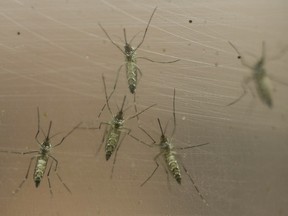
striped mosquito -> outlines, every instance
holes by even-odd
[[[115,154],[113,164],[112,172],[111,176],[112,176],[114,167],[116,161],[117,153],[126,135],[128,135],[138,141],[145,144],[145,143],[136,137],[131,134],[131,129],[126,127],[124,127],[125,122],[134,118],[140,115],[152,107],[156,105],[157,104],[150,105],[150,106],[135,114],[124,119],[124,114],[125,112],[124,107],[126,100],[126,96],[124,96],[121,108],[117,113],[118,114],[113,114],[113,112],[112,112],[109,104],[109,100],[115,91],[116,87],[117,79],[116,81],[113,89],[109,96],[108,97],[107,92],[105,78],[102,74],[102,77],[104,88],[105,95],[106,105],[112,117],[111,121],[107,122],[100,122],[100,123],[99,127],[95,128],[89,128],[92,129],[101,129],[102,125],[106,125],[105,131],[102,139],[101,144],[98,149],[97,152],[98,153],[102,147],[102,146],[105,141],[105,155],[107,162],[110,158],[111,156],[115,151]],[[105,104],[97,117],[100,118],[101,114],[105,107]],[[130,107],[126,108],[127,109]],[[122,139],[121,137],[122,134]]]
[[[40,119],[39,108],[37,107],[38,124],[38,128],[35,137],[35,139],[38,144],[40,148],[39,150],[34,150],[25,152],[11,151],[0,151],[2,152],[25,155],[28,154],[36,154],[31,157],[28,168],[26,174],[24,178],[18,187],[14,192],[15,195],[22,187],[28,178],[30,169],[32,164],[33,160],[36,160],[35,166],[33,174],[33,180],[35,184],[36,188],[38,188],[42,180],[46,170],[48,163],[49,158],[53,159],[52,160],[50,167],[47,174],[49,188],[51,195],[53,195],[52,188],[50,180],[50,173],[52,169],[53,164],[55,163],[54,171],[62,184],[67,190],[67,191],[71,193],[71,191],[68,187],[63,181],[57,171],[58,165],[58,161],[55,157],[50,154],[51,150],[61,145],[64,141],[72,132],[79,127],[81,123],[78,124],[63,137],[60,142],[54,145],[51,144],[51,139],[60,133],[55,134],[50,137],[50,134],[52,125],[52,121],[50,121],[47,134],[43,130],[40,126]],[[45,138],[41,143],[38,138],[41,130]]]
[[[136,57],[136,51],[140,48],[144,41],[150,24],[157,7],[153,10],[152,15],[151,15],[147,25],[143,36],[142,39],[135,49],[131,44],[133,40],[137,35],[137,34],[133,37],[129,43],[127,41],[126,32],[125,28],[123,29],[125,42],[124,46],[124,50],[115,42],[112,39],[107,32],[100,23],[98,23],[100,27],[111,42],[114,46],[115,46],[124,54],[125,58],[125,63],[120,66],[117,72],[117,77],[121,70],[124,65],[126,66],[126,76],[128,83],[129,89],[132,94],[134,94],[137,86],[138,81],[139,83],[138,76],[138,72],[140,76],[140,78],[142,77],[142,73],[138,65],[137,64],[137,59],[144,59],[152,62],[163,63],[173,63],[179,61],[179,59],[173,61],[163,62],[155,61],[145,57]]]
[[[157,118],[161,133],[160,140],[159,144],[155,144],[160,147],[160,152],[154,157],[154,161],[156,165],[155,169],[153,171],[150,175],[140,186],[144,186],[152,177],[155,173],[159,167],[159,165],[158,161],[160,156],[163,156],[163,158],[166,164],[168,169],[178,184],[181,184],[182,180],[180,165],[180,158],[176,158],[176,154],[177,154],[175,150],[181,150],[194,148],[202,146],[209,144],[210,143],[205,143],[191,146],[181,147],[174,147],[172,141],[174,135],[176,130],[176,124],[175,103],[175,99],[176,91],[174,88],[173,105],[173,130],[171,136],[171,138],[168,138],[165,134],[168,123],[167,122],[164,132],[159,118],[158,119]],[[184,165],[182,161],[181,164],[186,174],[189,178],[198,194],[204,203],[207,205],[207,203],[200,191],[195,183],[195,182]],[[166,171],[166,172],[168,176],[168,171]]]
[[[243,92],[238,98],[227,105],[228,106],[232,105],[236,103],[242,99],[246,94],[247,92],[247,88],[248,84],[252,81],[254,81],[257,91],[258,95],[263,103],[267,105],[270,108],[274,107],[273,106],[272,92],[271,85],[271,76],[267,74],[266,69],[264,68],[266,61],[266,48],[264,40],[262,43],[262,56],[258,59],[254,65],[247,63],[245,58],[244,57],[236,47],[237,46],[233,45],[229,40],[229,43],[237,53],[242,65],[252,70],[252,76],[247,77],[243,80],[242,84]],[[279,54],[268,60],[274,60],[278,59],[284,55],[287,50],[287,46],[286,48],[282,50]],[[288,85],[279,81],[278,82],[285,85]],[[276,81],[274,78],[272,80]]]

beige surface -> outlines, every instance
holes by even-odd
[[[96,124],[97,116],[105,101],[101,73],[105,74],[109,92],[112,88],[117,69],[123,62],[123,55],[107,39],[97,23],[101,23],[114,40],[121,44],[123,40],[123,26],[127,29],[128,38],[142,31],[132,44],[138,43],[154,7],[158,7],[143,45],[137,54],[159,61],[182,60],[174,64],[160,64],[139,60],[143,76],[137,89],[137,101],[141,109],[156,102],[158,106],[143,114],[141,118],[143,125],[155,139],[159,140],[159,131],[156,118],[160,117],[164,125],[171,117],[173,88],[177,89],[176,102],[177,130],[174,139],[175,147],[208,142],[212,144],[197,149],[181,151],[181,155],[185,164],[209,205],[204,205],[187,177],[183,172],[183,183],[180,187],[170,175],[169,184],[162,166],[144,187],[139,186],[154,169],[153,157],[159,152],[158,148],[150,149],[127,137],[119,151],[112,180],[110,179],[112,160],[105,162],[103,148],[97,156],[96,150],[100,144],[103,131],[80,130],[68,137],[64,144],[52,152],[58,160],[60,175],[72,191],[71,196],[61,184],[54,173],[51,177],[54,198],[50,197],[48,184],[46,176],[39,188],[35,188],[31,174],[18,194],[12,194],[25,175],[29,162],[29,156],[0,153],[0,215],[176,215],[262,215],[288,215],[287,132],[287,116],[288,112],[287,87],[274,82],[275,89],[273,93],[275,105],[272,111],[250,94],[231,107],[224,107],[241,94],[241,79],[250,73],[237,59],[234,51],[226,41],[231,41],[253,61],[249,54],[260,55],[262,39],[266,41],[268,55],[273,56],[287,44],[287,14],[288,4],[284,1],[232,1],[228,0],[212,1],[173,0],[165,1],[85,0],[81,1],[59,0],[32,1],[24,0],[0,0],[0,148],[21,151],[38,148],[34,139],[37,128],[36,106],[40,106],[42,127],[46,131],[49,121],[53,119],[53,133],[65,132],[81,121],[88,125]],[[267,63],[267,71],[280,80],[288,82],[287,64],[288,54],[279,60]],[[129,105],[134,101],[129,93],[124,74],[122,70],[116,93],[110,104],[115,113],[124,95],[128,95]],[[109,120],[110,116],[106,109],[101,118],[102,122]],[[134,135],[149,142],[144,135],[135,129]],[[135,128],[136,122],[132,119],[127,127]],[[62,138],[62,134],[54,138],[53,143]],[[128,109],[127,116],[133,114],[133,109]],[[169,123],[168,135],[171,130]]]

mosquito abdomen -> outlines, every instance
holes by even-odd
[[[271,108],[272,108],[273,104],[271,92],[271,86],[270,79],[266,76],[261,79],[262,80],[257,81],[257,90],[260,98],[265,104]]]
[[[180,168],[178,163],[173,152],[169,152],[168,154],[165,154],[166,161],[169,168],[174,177],[179,184],[181,184],[181,177]]]
[[[43,157],[41,156],[37,158],[37,160],[34,172],[34,178],[35,186],[38,187],[42,179],[46,169],[48,159],[47,157]]]
[[[114,128],[114,132],[112,129],[108,135],[106,144],[105,148],[106,156],[106,160],[110,160],[109,159],[117,146],[119,139],[120,135],[120,131],[115,129]]]
[[[128,61],[130,62],[126,62],[126,72],[128,83],[129,89],[132,94],[134,94],[136,89],[137,83],[137,67],[135,62],[131,61],[132,62]]]

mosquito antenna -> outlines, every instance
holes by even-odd
[[[49,138],[52,125],[52,121],[50,121],[48,130],[46,138],[47,141]]]
[[[127,42],[126,29],[124,27],[123,30],[124,36],[125,44],[129,44]]]
[[[162,126],[159,118],[157,118],[158,122],[161,132],[162,136],[165,136],[163,132]]]
[[[35,136],[35,140],[39,143],[37,144],[41,144],[39,140],[38,141],[38,137],[40,130],[40,120],[39,107],[37,107],[37,115],[38,121],[37,119],[38,123],[38,128]]]
[[[176,91],[174,87],[173,103],[173,129],[171,137],[173,137],[175,133],[176,129],[176,120],[175,105],[175,101]]]
[[[148,30],[150,24],[154,14],[156,11],[157,7],[156,6],[152,13],[152,15],[151,15],[146,28],[142,39],[141,41],[135,49],[133,53],[136,52],[136,51],[143,43],[146,36],[146,34]]]
[[[262,55],[261,59],[263,62],[264,64],[266,57],[266,46],[265,41],[262,41]]]
[[[111,42],[114,46],[116,46],[125,56],[125,53],[121,48],[119,45],[114,42],[106,31],[99,22],[98,24],[107,37]]]

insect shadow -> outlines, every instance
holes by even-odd
[[[140,48],[144,41],[150,24],[157,7],[153,10],[152,15],[151,15],[147,25],[144,33],[142,39],[138,45],[134,48],[131,44],[133,40],[137,35],[137,33],[129,42],[128,44],[127,40],[125,27],[124,29],[123,29],[125,42],[123,50],[116,42],[114,42],[107,32],[99,22],[98,24],[112,44],[115,46],[124,54],[125,58],[125,63],[122,64],[117,71],[117,78],[121,70],[124,65],[126,66],[126,76],[130,93],[134,94],[138,83],[140,79],[138,81],[138,72],[140,76],[140,78],[142,77],[142,73],[138,65],[137,64],[137,59],[142,59],[158,63],[173,63],[179,61],[179,59],[173,61],[163,62],[159,61],[155,61],[145,57],[137,57],[136,54],[137,49]]]
[[[0,151],[2,152],[9,153],[26,155],[27,154],[36,154],[31,157],[27,171],[25,177],[17,188],[13,193],[15,194],[20,191],[22,187],[28,178],[30,169],[32,164],[33,160],[36,160],[35,166],[33,174],[33,180],[37,189],[44,176],[48,163],[49,158],[53,159],[52,160],[47,175],[50,194],[53,195],[51,182],[50,181],[50,174],[51,170],[53,170],[62,184],[67,190],[67,191],[71,193],[71,191],[67,185],[63,181],[57,171],[58,165],[58,161],[55,157],[51,155],[51,150],[61,145],[67,137],[73,133],[75,129],[76,129],[80,126],[81,122],[78,124],[63,137],[60,142],[54,145],[51,144],[51,139],[58,135],[59,133],[53,134],[55,135],[50,136],[52,125],[52,121],[50,121],[47,133],[47,135],[40,126],[40,120],[39,107],[37,107],[38,127],[35,137],[35,139],[40,148],[39,150],[34,150],[25,152],[13,151]],[[41,131],[45,138],[41,143],[38,138]],[[54,170],[51,168],[55,162]]]
[[[266,60],[266,46],[264,40],[262,43],[262,53],[261,57],[257,60],[255,64],[251,65],[252,64],[247,63],[245,58],[236,47],[237,46],[233,45],[229,40],[229,43],[232,47],[237,53],[242,65],[248,68],[252,71],[252,75],[244,78],[242,82],[242,86],[243,92],[237,99],[226,105],[228,106],[232,105],[236,103],[242,99],[247,93],[247,88],[248,84],[252,81],[254,81],[258,95],[261,101],[270,108],[274,107],[273,106],[272,92],[271,83],[270,79],[271,80],[275,81],[282,84],[286,85],[288,85],[271,77],[271,75],[268,75],[264,66],[265,66]],[[281,50],[281,52],[273,57],[268,60],[276,60],[280,58],[286,53],[287,49],[287,46],[285,49]],[[250,88],[250,91],[254,97],[253,92]]]
[[[158,120],[157,118],[161,133],[160,140],[159,144],[154,144],[149,147],[158,146],[159,146],[160,150],[160,152],[154,157],[154,161],[156,165],[155,169],[153,171],[149,176],[140,186],[144,186],[152,177],[155,173],[159,167],[159,160],[160,156],[163,156],[163,158],[167,167],[165,169],[168,178],[169,178],[169,174],[167,170],[168,167],[168,169],[178,184],[181,184],[182,180],[180,165],[181,164],[184,170],[184,171],[189,178],[198,194],[203,202],[207,205],[208,205],[206,201],[197,186],[191,175],[190,175],[183,162],[180,163],[180,157],[177,158],[176,154],[177,154],[175,150],[182,150],[194,148],[202,146],[209,144],[210,143],[204,143],[196,145],[189,146],[183,147],[174,147],[172,142],[176,129],[176,125],[175,102],[175,97],[176,91],[174,88],[173,105],[173,132],[172,130],[171,138],[168,138],[165,134],[167,128],[168,122],[166,125],[164,131],[163,130],[159,117]]]
[[[124,96],[120,110],[118,109],[117,114],[113,114],[109,104],[109,101],[114,92],[115,92],[117,80],[116,81],[113,89],[109,96],[107,95],[107,91],[105,79],[104,75],[102,75],[103,84],[104,86],[105,98],[106,102],[99,113],[98,118],[99,119],[105,107],[107,107],[112,117],[112,119],[108,122],[100,122],[99,127],[81,128],[82,129],[101,129],[104,124],[105,126],[105,130],[102,139],[101,143],[96,153],[97,155],[100,151],[105,141],[105,157],[107,162],[115,151],[112,169],[111,176],[112,177],[114,169],[114,164],[115,166],[118,151],[126,135],[130,136],[137,141],[143,144],[147,144],[131,134],[131,129],[124,126],[125,122],[134,118],[140,115],[157,104],[153,104],[137,113],[124,119],[124,114],[126,110],[131,107],[127,107],[124,111],[124,107],[126,100],[126,95]],[[139,125],[138,126],[140,129]]]

